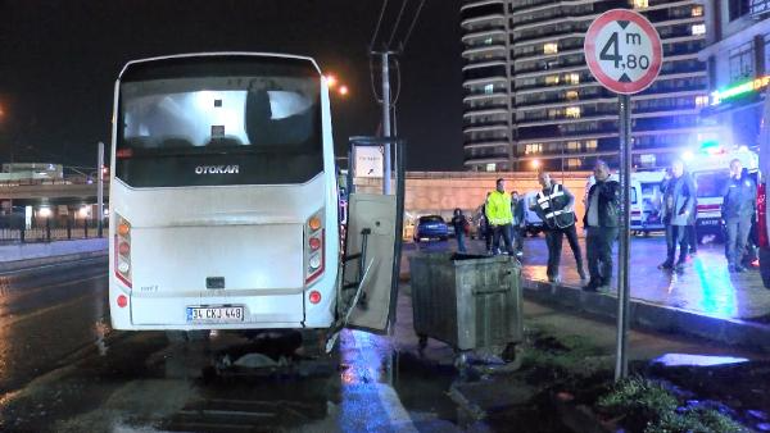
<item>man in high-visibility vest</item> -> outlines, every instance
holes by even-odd
[[[549,282],[561,282],[559,269],[562,247],[563,234],[566,236],[574,255],[579,275],[582,281],[587,279],[584,269],[582,255],[578,240],[575,224],[576,218],[574,211],[574,196],[564,186],[553,181],[547,171],[539,172],[538,179],[543,189],[534,197],[535,202],[530,204],[530,208],[534,210],[544,222],[546,240],[549,254],[547,270],[547,275]]]
[[[513,255],[514,253],[510,235],[510,227],[513,221],[511,209],[511,196],[505,192],[505,180],[501,178],[496,181],[496,190],[491,192],[488,196],[485,208],[485,212],[488,223],[493,233],[493,244],[492,249],[494,254],[499,254],[500,237],[503,237],[508,254]]]

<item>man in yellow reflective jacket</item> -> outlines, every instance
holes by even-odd
[[[488,223],[493,233],[493,243],[492,250],[494,254],[500,254],[500,237],[502,236],[505,243],[506,250],[510,256],[514,254],[510,233],[510,227],[513,221],[511,209],[511,195],[505,192],[505,180],[501,178],[496,181],[496,190],[489,194],[485,207],[485,212]]]

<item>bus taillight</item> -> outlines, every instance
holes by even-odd
[[[115,274],[118,279],[130,288],[132,287],[131,270],[130,248],[131,236],[131,227],[129,222],[120,216],[116,215],[117,228],[114,241],[115,245]]]
[[[305,229],[307,243],[305,248],[306,266],[306,285],[308,285],[324,273],[324,235],[325,235],[322,215],[322,211],[308,219]]]

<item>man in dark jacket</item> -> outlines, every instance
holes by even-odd
[[[610,169],[604,161],[598,160],[593,171],[596,182],[589,190],[586,202],[586,210],[583,222],[587,232],[586,243],[588,267],[590,278],[589,283],[582,289],[589,291],[608,290],[612,277],[612,246],[618,235],[620,188],[619,183],[610,179]]]
[[[672,165],[661,186],[663,193],[662,219],[666,228],[667,252],[667,259],[657,267],[660,269],[683,272],[688,250],[688,243],[685,237],[686,228],[694,210],[696,192],[694,184],[689,174],[685,172],[683,161],[676,160]],[[677,244],[680,248],[678,261],[674,264]]]
[[[513,217],[513,222],[511,227],[513,243],[517,258],[523,256],[523,244],[522,229],[524,225],[524,217],[525,219],[523,198],[520,197],[517,191],[513,191],[512,196],[511,209]]]
[[[723,193],[722,217],[725,222],[727,234],[727,248],[728,268],[730,272],[741,272],[745,271],[741,261],[746,244],[756,206],[756,184],[743,170],[740,160],[735,159],[730,162],[730,169],[731,175]]]

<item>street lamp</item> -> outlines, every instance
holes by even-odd
[[[533,168],[534,169],[536,170],[540,168],[541,164],[542,163],[538,160],[533,160],[531,164]]]
[[[336,77],[330,74],[325,76],[327,84],[327,85],[330,89],[335,87],[338,82]]]
[[[340,86],[338,91],[341,96],[347,96],[349,93],[349,88],[345,85],[341,85],[343,86]]]

